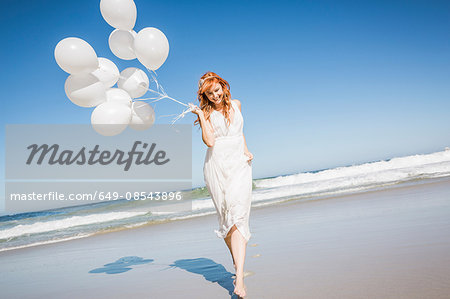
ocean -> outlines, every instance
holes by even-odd
[[[125,200],[120,200],[52,210],[1,216],[0,221],[0,251],[10,250],[86,237],[96,234],[121,230],[158,223],[212,214],[216,214],[214,205],[205,186],[188,190],[181,191],[183,199],[192,202],[188,209],[171,212],[156,212],[151,204],[145,207],[145,203]],[[332,200],[336,196],[347,194],[388,188],[400,184],[414,184],[425,182],[430,179],[441,178],[450,176],[450,148],[446,150],[429,154],[420,154],[395,158],[384,160],[321,170],[257,179],[253,179],[252,207],[267,205],[272,205],[291,200],[307,201],[323,199]],[[141,206],[136,210],[136,204]]]

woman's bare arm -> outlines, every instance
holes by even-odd
[[[248,153],[249,152],[246,142],[244,134],[243,133],[244,143],[244,153]]]
[[[250,157],[250,160],[254,159],[253,158],[253,154],[249,152],[245,138],[245,136],[243,133],[244,145],[244,154],[245,154]],[[234,100],[238,106],[240,110],[241,111],[242,111],[241,106],[241,102],[238,100]]]
[[[215,141],[214,132],[210,122],[206,120],[204,114],[202,113],[199,114],[201,129],[202,127],[202,139],[205,144],[209,147],[215,146],[214,145]]]
[[[199,122],[202,129],[202,139],[205,144],[209,147],[210,147],[214,146],[215,140],[214,134],[214,130],[210,122],[205,119],[204,113],[199,107],[190,103],[190,107],[193,108],[192,113],[196,114],[199,118]]]

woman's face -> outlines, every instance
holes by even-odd
[[[212,89],[207,90],[205,93],[209,100],[217,105],[219,105],[223,99],[223,90],[220,84],[215,82],[211,88]]]

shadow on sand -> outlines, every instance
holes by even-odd
[[[128,257],[123,257],[112,263],[105,264],[104,267],[91,270],[89,273],[96,273],[117,274],[125,272],[126,272],[132,269],[130,266],[148,263],[150,263],[154,261],[153,259],[144,259],[140,257],[134,256],[126,256]]]
[[[225,269],[223,265],[217,263],[210,259],[204,258],[198,258],[196,259],[183,259],[175,261],[174,263],[169,266],[173,267],[177,267],[185,270],[189,272],[202,275],[206,280],[214,283],[218,283],[222,287],[227,290],[232,299],[236,299],[239,297],[233,293],[234,287],[232,275],[235,275],[229,272]]]

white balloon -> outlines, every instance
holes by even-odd
[[[133,0],[100,0],[100,10],[103,17],[108,24],[115,28],[126,30],[131,30],[134,26],[136,21],[137,11],[136,6]]]
[[[148,103],[141,101],[135,101],[132,105],[132,118],[130,124],[129,123],[130,128],[137,130],[145,130],[151,127],[155,120],[155,114],[154,110]]]
[[[141,30],[136,36],[134,42],[134,49],[137,57],[140,62],[147,68],[153,70],[157,70],[165,61],[168,56],[169,50],[169,43],[166,36],[159,29],[152,27],[148,27]]]
[[[107,89],[115,85],[119,78],[119,71],[117,67],[113,62],[108,59],[104,58],[98,58],[99,64],[99,68],[95,71],[92,74],[100,80],[104,85]]]
[[[124,90],[119,88],[111,88],[106,91],[106,94],[107,102],[111,102],[120,103],[126,105],[131,108],[132,100],[132,99],[128,93]]]
[[[148,77],[145,72],[137,68],[131,67],[124,70],[120,73],[120,78],[118,81],[118,87],[128,92],[132,98],[136,98],[141,96],[145,94],[148,90],[149,86],[149,81]]]
[[[86,73],[90,73],[97,69],[99,63],[95,51],[90,44],[83,40],[79,38],[74,37],[70,37],[62,40],[56,45],[54,53],[55,59],[60,68],[66,72],[72,74]]]
[[[130,108],[126,105],[118,103],[112,102],[105,102],[96,107],[93,111],[91,115],[91,123],[95,131],[102,135],[107,136],[113,136],[121,133],[127,127],[131,120],[132,113]]]
[[[121,59],[128,60],[136,59],[136,55],[134,51],[134,40],[137,33],[134,31],[128,31],[117,29],[115,29],[110,35],[108,40],[109,46],[111,50],[114,55]]]
[[[68,98],[75,104],[82,107],[93,107],[106,101],[106,96],[105,89],[104,85],[100,82],[98,78],[91,74],[74,74],[76,75],[71,75],[66,79],[65,86],[65,91]]]

